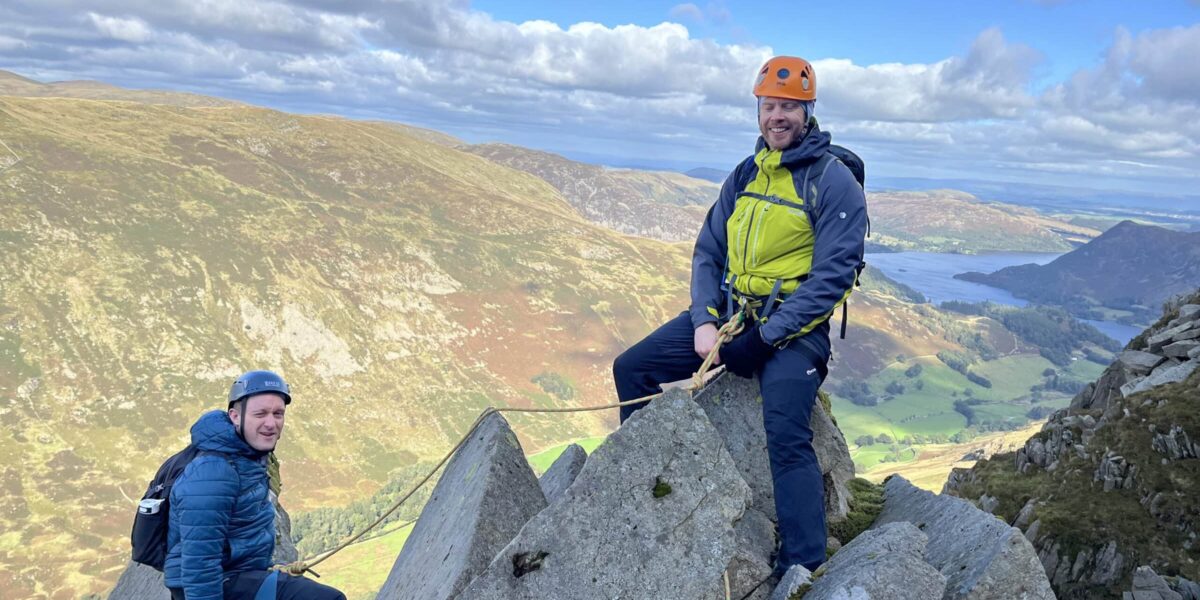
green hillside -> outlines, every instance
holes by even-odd
[[[1056,252],[1068,251],[1099,235],[1099,231],[1089,226],[1070,223],[1062,218],[1045,216],[1030,208],[997,202],[985,202],[967,193],[953,190],[870,193],[869,202],[873,233],[871,241],[876,247],[890,250],[965,253],[969,254],[1001,251]]]
[[[284,457],[285,503],[295,511],[346,503],[380,488],[394,469],[444,451],[488,404],[527,406],[563,404],[534,381],[551,372],[576,388],[575,402],[607,400],[612,386],[606,366],[618,350],[684,305],[687,259],[686,248],[624,237],[583,221],[546,182],[462,152],[413,138],[399,129],[322,117],[299,117],[256,108],[195,108],[75,99],[0,97],[0,133],[22,162],[0,174],[0,324],[0,451],[9,459],[0,479],[7,506],[0,517],[0,584],[22,596],[72,597],[110,587],[121,567],[131,504],[159,461],[184,444],[187,426],[205,409],[220,406],[232,376],[252,366],[278,369],[294,384],[296,403],[279,453]],[[519,428],[528,451],[606,432],[614,414],[523,418]]]
[[[157,464],[186,442],[186,429],[203,410],[221,406],[230,380],[246,368],[276,368],[293,383],[295,400],[281,451],[285,503],[301,523],[322,508],[340,510],[330,522],[373,509],[353,503],[403,484],[423,465],[440,457],[487,405],[550,406],[597,404],[613,400],[610,365],[616,354],[686,306],[690,243],[669,244],[621,234],[588,221],[547,181],[458,149],[445,135],[401,126],[308,116],[164,95],[123,97],[117,87],[86,98],[58,97],[39,89],[0,97],[0,138],[20,160],[0,164],[0,427],[0,452],[10,458],[0,471],[0,586],[17,597],[72,598],[109,589],[124,566],[132,506]],[[974,321],[919,303],[911,291],[870,270],[863,288],[852,297],[850,335],[838,343],[829,385],[854,379],[879,387],[899,355],[922,361],[944,352],[970,353],[980,339],[1010,355],[1037,353],[995,322]],[[936,425],[932,413],[953,412],[953,397],[929,394],[869,412],[838,408],[839,421],[848,431],[881,432],[911,415],[925,414],[902,425],[956,433],[962,426],[955,413]],[[514,427],[529,455],[610,432],[616,413],[514,417]]]

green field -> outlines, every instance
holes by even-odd
[[[403,546],[413,529],[412,523],[390,525],[380,536],[351,545],[318,566],[317,570],[322,576],[319,581],[343,591],[349,600],[371,600],[382,586]]]
[[[604,437],[590,437],[571,442],[567,442],[528,456],[528,461],[535,473],[539,475],[543,474],[566,449],[570,444],[575,443],[579,444],[589,455],[607,438]]]
[[[1026,414],[1035,405],[1031,400],[1031,386],[1042,382],[1041,372],[1052,367],[1061,374],[1085,381],[1092,381],[1102,373],[1104,367],[1081,359],[1075,361],[1066,369],[1056,367],[1043,357],[1033,354],[1018,354],[971,365],[970,370],[990,380],[993,387],[986,388],[971,382],[965,376],[932,357],[921,357],[891,364],[867,380],[871,391],[882,396],[889,383],[898,382],[904,386],[904,391],[873,407],[856,405],[834,394],[833,409],[858,467],[865,469],[879,463],[891,453],[887,445],[857,447],[854,440],[864,435],[877,436],[883,433],[898,441],[908,436],[952,436],[968,427],[967,418],[954,409],[954,400],[971,399],[983,402],[973,406],[979,421],[994,423],[1002,422],[1015,428],[1030,422]],[[1060,409],[1069,402],[1071,395],[1045,391],[1037,405]],[[914,364],[922,364],[922,374],[913,378],[906,377],[904,371]],[[912,459],[912,453],[902,453],[897,460]]]

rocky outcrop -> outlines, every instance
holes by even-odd
[[[1102,482],[1103,491],[1107,492],[1116,489],[1134,489],[1136,482],[1137,466],[1129,464],[1124,458],[1113,451],[1108,451],[1104,456],[1096,470],[1093,477],[1094,481]]]
[[[108,600],[170,600],[171,596],[164,583],[164,573],[139,563],[129,562],[114,588],[108,596]],[[275,504],[276,514],[275,524],[276,528],[276,543],[272,561],[277,564],[293,562],[299,558],[291,536],[290,516],[276,500]]]
[[[526,522],[546,506],[546,501],[517,439],[502,416],[494,413],[488,416],[453,457],[435,488],[377,597],[381,600],[440,600],[454,598],[476,576],[487,568],[496,554],[510,542]]]
[[[560,500],[532,518],[459,597],[477,600],[568,598],[701,598],[721,575],[736,551],[735,526],[750,502],[750,491],[713,424],[684,390],[671,390],[631,417],[590,456],[579,475]]]
[[[936,495],[915,487],[901,476],[891,476],[885,484],[885,507],[872,528],[878,528],[889,523],[908,522],[920,528],[929,539],[924,558],[947,578],[944,598],[1001,599],[1054,599],[1050,584],[1032,546],[1019,530],[978,509],[970,503],[956,497]]]
[[[1123,593],[1123,600],[1183,600],[1183,595],[1172,589],[1164,579],[1158,575],[1149,566],[1138,566],[1134,573],[1131,590]]]
[[[1152,448],[1165,456],[1167,460],[1172,461],[1200,457],[1200,444],[1193,441],[1180,425],[1173,425],[1167,433],[1159,433],[1155,431],[1151,443]]]
[[[1027,473],[1034,467],[1053,471],[1060,461],[1072,455],[1086,455],[1088,443],[1097,425],[1097,420],[1090,415],[1075,416],[1061,411],[1051,416],[1041,432],[1029,440],[1016,454],[1016,466],[1019,472]]]
[[[587,456],[582,447],[577,444],[570,444],[539,479],[539,485],[548,504],[553,504],[566,490],[573,482],[585,463]]]
[[[130,561],[121,575],[114,589],[108,596],[108,600],[171,600],[171,594],[165,586],[163,573],[148,566]]]
[[[909,600],[940,600],[946,594],[947,578],[925,560],[928,537],[912,524],[902,521],[890,523],[863,533],[831,558],[825,565],[818,569],[809,591],[803,596],[805,600],[890,600],[898,598]]]
[[[1051,537],[1046,537],[1039,540],[1038,554],[1043,566],[1053,585],[1057,587],[1074,586],[1091,586],[1095,588],[1104,588],[1114,585],[1123,577],[1126,559],[1114,540],[1097,548],[1086,548],[1075,553],[1073,559],[1060,542]]]
[[[793,600],[794,598],[803,596],[806,591],[811,588],[812,578],[812,574],[804,567],[800,565],[794,565],[784,574],[777,586],[770,596],[768,600]]]
[[[772,593],[771,586],[765,584],[772,571],[772,557],[776,549],[776,536],[773,522],[756,509],[748,508],[735,527],[735,552],[726,569],[724,576],[714,583],[712,589],[704,598],[714,600],[725,600],[725,578],[729,579],[730,597],[745,600],[765,600]]]
[[[775,522],[776,515],[773,485],[766,448],[766,436],[763,426],[762,403],[757,384],[729,374],[723,374],[708,384],[696,399],[721,435],[742,476],[749,485],[753,496],[751,506]],[[850,492],[847,484],[854,476],[854,466],[844,437],[820,402],[816,402],[810,422],[813,433],[813,444],[824,480],[827,523],[835,523],[845,518],[849,511]]]

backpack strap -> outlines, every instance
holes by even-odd
[[[824,177],[831,165],[836,162],[846,166],[840,158],[828,150],[814,165],[823,163],[817,182],[818,189],[822,186]],[[842,315],[839,335],[840,339],[845,339],[848,321],[848,297],[842,303]],[[860,276],[866,266],[865,260],[855,267],[855,275],[852,287],[861,287]],[[820,207],[818,203],[819,195],[813,193],[814,205],[812,209],[819,218]],[[867,219],[867,237],[870,237],[870,221],[868,214]]]

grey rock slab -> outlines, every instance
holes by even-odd
[[[1181,595],[1184,600],[1200,600],[1200,585],[1183,577],[1179,577],[1176,582],[1175,588]]]
[[[750,502],[750,491],[713,424],[685,390],[672,389],[638,411],[594,451],[562,498],[526,523],[517,536],[495,556],[490,565],[458,597],[467,600],[574,598],[703,598],[736,554],[735,526]]]
[[[777,521],[773,486],[766,446],[766,436],[763,424],[762,403],[757,380],[749,380],[725,373],[712,380],[694,399],[704,410],[721,435],[742,476],[749,485],[753,496],[751,507],[770,517],[773,522]],[[826,518],[829,523],[841,521],[848,514],[850,493],[848,483],[854,476],[854,465],[843,435],[818,401],[809,422],[813,432],[813,444],[824,480]]]
[[[1182,358],[1186,360],[1189,356],[1191,351],[1200,346],[1200,340],[1188,339],[1190,340],[1177,341],[1167,345],[1163,349],[1163,354],[1168,357]]]
[[[1030,498],[1018,513],[1013,522],[1012,526],[1022,530],[1026,529],[1034,519],[1036,507],[1037,498]]]
[[[290,516],[272,495],[276,507],[275,520],[276,533],[275,546],[272,559],[275,564],[292,563],[299,559],[298,551],[292,539]]]
[[[772,558],[777,544],[775,527],[771,520],[759,511],[749,507],[735,526],[736,550],[725,571],[730,587],[730,597],[745,600],[766,600],[770,595],[772,587],[767,580],[772,572]],[[712,587],[712,591],[705,595],[704,599],[725,600],[725,577],[719,577]]]
[[[1157,352],[1167,344],[1173,341],[1174,336],[1181,334],[1193,328],[1196,323],[1188,322],[1177,326],[1166,329],[1156,334],[1149,336],[1146,341],[1148,352]]]
[[[825,565],[818,569],[810,590],[804,596],[805,600],[938,600],[944,597],[947,583],[946,577],[924,559],[927,537],[913,524],[901,521],[888,524],[861,534],[835,554]]]
[[[1135,386],[1132,391],[1134,394],[1149,390],[1155,387],[1172,383],[1176,383],[1187,379],[1200,364],[1200,360],[1193,360],[1182,364],[1168,366],[1162,365]]]
[[[792,596],[798,592],[802,594],[807,589],[811,586],[812,578],[812,574],[804,567],[800,565],[795,565],[787,570],[771,594],[770,600],[791,600]]]
[[[539,480],[539,484],[548,504],[553,504],[566,490],[573,482],[586,461],[587,455],[583,448],[577,444],[571,444],[564,451],[552,464]]]
[[[1135,569],[1132,579],[1131,591],[1124,594],[1137,600],[1183,600],[1182,595],[1171,588],[1166,581],[1148,566],[1140,566]]]
[[[1200,338],[1200,328],[1196,327],[1196,323],[1193,323],[1193,328],[1183,332],[1173,335],[1171,339],[1174,342],[1186,341]]]
[[[156,570],[151,567],[130,561],[114,587],[107,600],[171,600],[171,594],[165,586],[163,573]]]
[[[441,600],[455,597],[475,576],[484,571],[498,551],[507,545],[526,522],[546,506],[545,498],[517,439],[501,414],[492,414],[487,417],[450,461],[396,560],[386,581],[377,596],[378,600]]]
[[[164,574],[150,567],[130,561],[107,598],[111,600],[170,600],[171,596],[164,582]],[[276,514],[275,522],[276,532],[276,543],[272,561],[277,564],[293,562],[298,559],[296,548],[291,538],[290,517],[277,500],[275,504]]]
[[[878,528],[889,523],[906,521],[919,527],[929,539],[924,558],[947,577],[945,599],[1051,599],[1055,597],[1034,548],[1019,530],[959,498],[935,494],[915,487],[902,477],[893,475],[885,483],[885,500],[883,509],[872,528]]]
[[[1127,397],[1137,392],[1134,392],[1142,382],[1146,380],[1147,376],[1142,376],[1131,379],[1120,387],[1120,392],[1122,397]]]
[[[1125,350],[1118,355],[1117,359],[1128,371],[1134,375],[1145,375],[1149,373],[1164,360],[1164,357],[1153,353],[1136,350]]]

